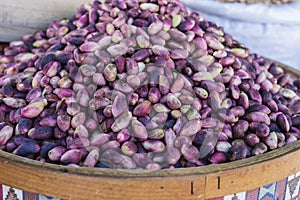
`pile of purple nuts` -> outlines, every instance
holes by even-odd
[[[213,22],[209,22],[201,15],[194,12],[190,13],[178,0],[107,0],[83,4],[72,18],[51,22],[48,29],[23,37],[22,41],[12,41],[0,57],[0,144],[1,150],[20,156],[43,162],[74,167],[96,167],[100,168],[157,170],[161,169],[202,166],[234,161],[265,153],[297,141],[300,137],[300,82],[295,75],[288,73],[277,63],[255,54],[250,54],[249,50]]]

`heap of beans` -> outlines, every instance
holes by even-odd
[[[106,0],[105,3],[97,1],[81,6],[76,14],[69,19],[52,22],[48,29],[24,37],[22,41],[11,42],[0,57],[0,147],[4,151],[43,162],[73,166],[104,167],[133,169],[138,168],[151,170],[182,167],[193,167],[239,160],[269,151],[293,142],[300,138],[300,115],[300,101],[299,94],[300,82],[294,75],[287,73],[275,63],[255,54],[250,54],[248,49],[238,42],[216,25],[197,13],[188,13],[181,3],[175,0]]]

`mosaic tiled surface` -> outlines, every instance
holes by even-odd
[[[61,199],[51,197],[47,197],[42,195],[22,191],[15,188],[12,188],[4,185],[0,185],[0,199],[3,200],[59,200]]]
[[[278,182],[267,185],[257,189],[245,192],[240,193],[217,198],[209,199],[210,200],[300,200],[300,172],[298,173]]]
[[[298,173],[287,178],[283,180],[267,185],[260,188],[245,192],[229,195],[228,196],[209,199],[210,200],[300,200],[300,171]],[[13,188],[4,185],[0,185],[0,200],[7,200],[61,200],[57,198],[47,197],[42,195],[26,192]]]

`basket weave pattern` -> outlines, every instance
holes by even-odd
[[[248,4],[259,3],[263,3],[271,5],[281,4],[293,2],[296,0],[219,0],[217,1],[224,2],[236,2]]]

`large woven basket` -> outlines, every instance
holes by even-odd
[[[219,0],[217,1],[224,2],[236,2],[249,4],[258,3],[272,4],[281,4],[288,3],[296,1],[297,0]]]
[[[20,157],[6,152],[0,151],[0,183],[25,191],[56,197],[67,199],[82,199],[117,200],[121,199],[140,200],[144,199],[151,200],[166,200],[177,199],[184,200],[199,199],[199,200],[225,196],[231,194],[247,191],[279,181],[300,171],[300,141],[273,151],[267,153],[242,160],[229,163],[192,168],[170,169],[154,171],[119,170],[111,169],[88,168],[84,167],[76,168],[45,163],[40,162]],[[288,72],[295,74],[300,78],[300,72],[285,66],[281,66]]]

